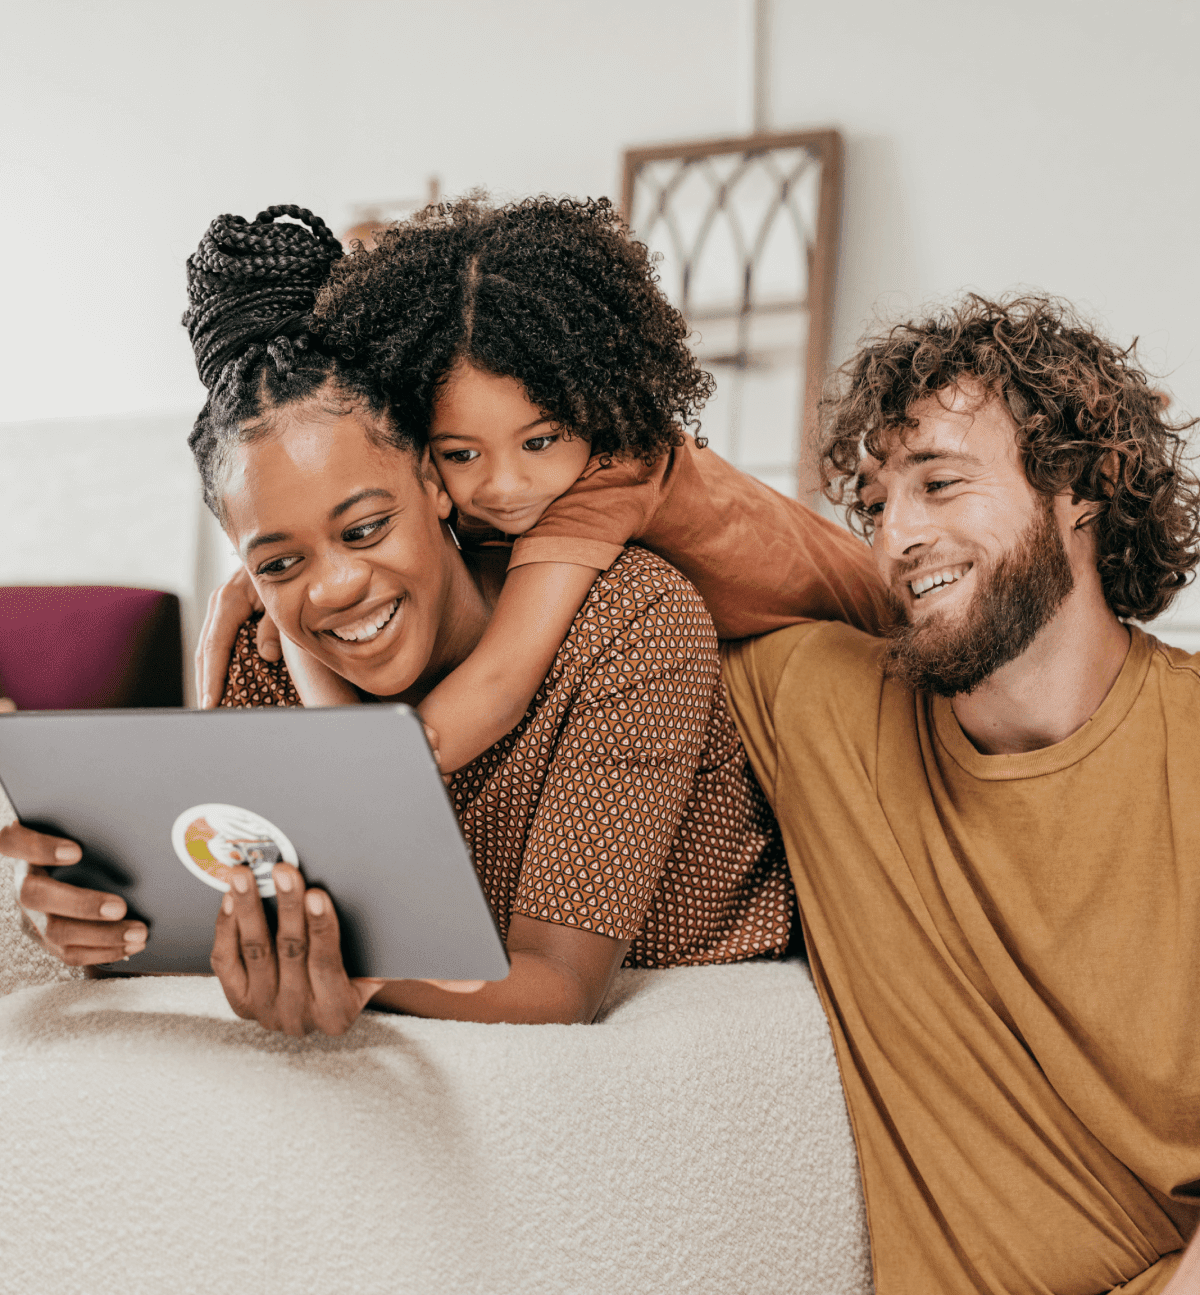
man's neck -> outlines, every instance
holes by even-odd
[[[1022,655],[999,670],[970,694],[960,694],[953,699],[953,708],[961,728],[976,748],[984,754],[1008,754],[1032,751],[1063,741],[1085,724],[1102,703],[1120,673],[1130,646],[1130,634],[1094,590],[1077,587]]]

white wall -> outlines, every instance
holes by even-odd
[[[272,201],[301,201],[340,226],[355,202],[419,195],[432,172],[452,194],[482,183],[503,196],[533,191],[617,194],[621,149],[630,144],[744,132],[751,125],[751,0],[361,0],[341,7],[310,0],[116,0],[106,5],[56,0],[21,6],[6,0],[0,102],[0,238],[6,250],[0,333],[0,424],[45,420],[42,433],[75,456],[87,442],[61,421],[146,415],[183,427],[202,397],[182,328],[183,262],[216,212],[253,213]],[[768,97],[772,127],[837,124],[848,138],[846,208],[835,337],[841,359],[877,305],[900,312],[968,285],[990,293],[1025,283],[1073,297],[1121,340],[1140,332],[1146,357],[1185,408],[1200,413],[1200,251],[1193,231],[1200,202],[1200,116],[1196,110],[1200,22],[1191,0],[1009,0],[1003,3],[773,0]],[[36,543],[10,513],[0,519],[0,546],[12,553]],[[95,535],[69,508],[54,523],[85,552]],[[150,470],[134,478],[148,495],[160,488]],[[1200,596],[1184,609],[1200,637]],[[21,476],[19,488],[36,496],[46,483]],[[180,517],[176,525],[195,535],[197,519]]]

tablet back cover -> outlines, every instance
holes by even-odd
[[[343,955],[350,974],[393,978],[500,979],[508,974],[508,959],[417,716],[405,706],[376,705],[325,709],[160,710],[16,713],[0,717],[0,780],[22,822],[81,842],[85,859],[54,874],[76,884],[120,894],[151,929],[146,950],[119,964],[121,971],[206,973],[221,893],[219,862],[250,862],[268,895],[270,865],[294,852],[308,884],[321,886],[331,893],[341,922]]]

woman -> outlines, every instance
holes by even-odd
[[[450,789],[513,961],[506,981],[463,988],[420,982],[348,982],[340,965],[331,906],[284,864],[277,868],[281,926],[272,947],[254,887],[237,875],[218,921],[212,961],[235,1011],[287,1032],[344,1031],[364,1005],[467,1020],[591,1020],[617,967],[698,964],[783,954],[792,930],[792,896],[783,856],[721,696],[715,637],[704,603],[676,571],[644,550],[629,549],[595,582],[523,723],[453,777]],[[307,313],[339,250],[323,225],[299,208],[271,208],[251,225],[234,217],[216,221],[189,266],[189,326],[209,398],[192,438],[207,500],[234,540],[270,616],[300,655],[373,697],[417,702],[468,655],[485,630],[504,575],[494,549],[460,552],[448,524],[450,502],[410,430],[398,425],[388,388],[364,369],[322,350]],[[110,897],[71,892],[36,873],[22,887],[23,906],[50,915],[42,940],[72,962],[109,962],[127,932],[135,948],[145,931],[123,920]],[[291,697],[287,672],[256,657],[246,625],[230,676],[227,702],[279,704]],[[49,862],[58,843],[16,831],[0,844],[31,862]],[[309,225],[274,224],[285,213]]]

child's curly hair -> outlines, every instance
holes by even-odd
[[[918,426],[910,411],[916,402],[971,378],[1004,401],[1017,426],[1017,441],[1030,485],[1045,497],[1065,492],[1096,505],[1092,522],[1098,543],[1098,565],[1106,601],[1118,616],[1147,621],[1161,613],[1189,581],[1200,557],[1200,483],[1187,465],[1187,432],[1198,420],[1168,421],[1163,397],[1149,386],[1146,374],[1131,361],[1136,341],[1123,351],[1094,333],[1062,300],[1037,294],[993,301],[971,294],[923,321],[898,324],[867,344],[837,372],[822,403],[821,469],[823,489],[832,502],[845,505],[852,525],[869,536],[873,524],[856,492],[862,454],[883,459],[894,433]]]
[[[315,327],[325,345],[384,395],[400,428],[424,444],[439,389],[461,360],[491,374],[520,380],[530,400],[567,433],[587,437],[594,453],[631,455],[650,461],[680,440],[680,428],[692,422],[714,387],[687,347],[688,324],[663,296],[645,246],[633,239],[609,201],[536,198],[494,207],[478,195],[430,208],[377,234],[374,249],[361,249],[335,265],[314,310]]]

